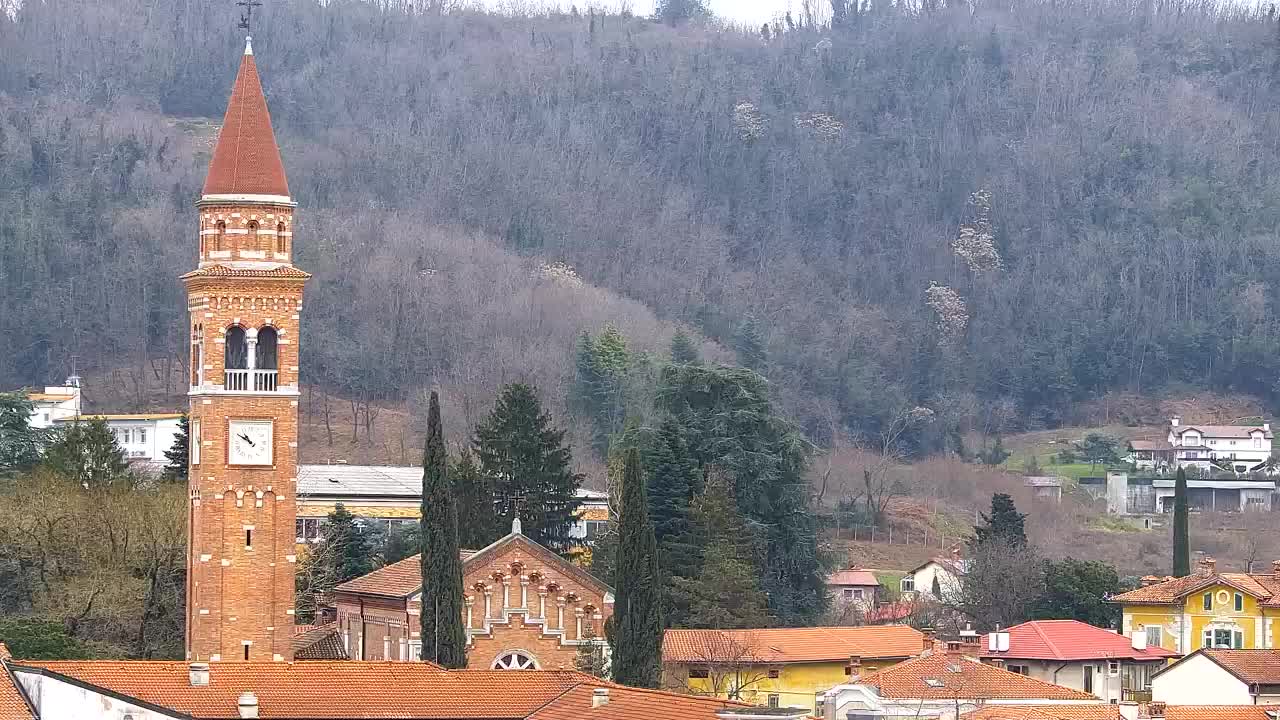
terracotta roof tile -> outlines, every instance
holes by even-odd
[[[876,687],[880,695],[887,698],[901,698],[950,699],[959,695],[966,698],[993,699],[1095,700],[1095,696],[983,664],[973,658],[956,654],[937,653],[906,661],[861,677],[856,683]]]
[[[984,650],[980,656],[984,658],[1002,658],[1060,660],[1117,659],[1156,660],[1177,656],[1177,653],[1158,647],[1149,647],[1142,650],[1134,650],[1131,639],[1117,633],[1074,620],[1045,620],[1027,622],[1006,629],[1010,636],[1010,646],[1008,652],[992,652]]]
[[[1167,720],[1271,720],[1276,712],[1280,710],[1280,706],[1250,705],[1167,705],[1160,716]],[[1147,718],[1151,717],[1148,707],[1144,705],[1140,710],[1140,717]]]
[[[1271,685],[1280,685],[1280,649],[1201,649],[1200,653],[1212,660],[1246,684]]]
[[[711,697],[686,695],[654,690],[646,690],[599,682],[579,685],[529,716],[529,720],[717,720],[716,712],[726,707],[751,707],[744,704]],[[600,707],[592,708],[594,690],[601,687],[609,689],[608,703]]]
[[[272,127],[269,113],[253,55],[246,52],[239,68],[203,189],[203,195],[226,194],[289,195],[286,176]]]
[[[990,705],[961,715],[961,720],[1121,720],[1119,706],[1112,704],[1064,704],[1062,705]]]
[[[296,660],[349,660],[347,653],[340,636],[337,621],[321,625],[307,626],[304,631],[298,633],[296,629],[292,642],[293,655]]]
[[[725,659],[746,660],[762,663],[778,663],[847,660],[852,656],[871,658],[899,658],[912,657],[923,652],[923,634],[911,627],[902,625],[851,627],[775,628],[740,630],[703,630],[675,629],[666,631],[663,646],[663,661],[669,663],[690,662],[694,663]]]
[[[0,720],[31,720],[35,717],[9,673],[8,665],[10,661],[9,651],[4,644],[0,642]]]
[[[1264,606],[1280,607],[1280,579],[1273,574],[1224,573],[1209,574],[1197,573],[1180,578],[1173,578],[1114,596],[1111,601],[1123,604],[1172,604],[1203,588],[1218,584],[1223,584],[1234,587],[1260,600]]]
[[[320,720],[412,718],[433,719],[523,719],[588,678],[573,671],[447,671],[425,662],[212,662],[208,686],[191,687],[187,662],[123,661],[60,661],[14,664],[14,672],[40,672],[68,677],[139,701],[186,714],[198,720],[238,718],[237,701],[242,692],[252,692],[258,696],[261,719],[305,718]]]
[[[312,275],[287,264],[272,268],[235,268],[222,265],[208,265],[182,275],[180,279],[187,279],[205,277],[237,277],[260,278],[286,278],[307,279]]]

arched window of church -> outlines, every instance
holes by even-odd
[[[535,657],[533,655],[522,650],[510,650],[502,653],[495,659],[492,665],[492,669],[505,670],[538,670],[539,667]]]
[[[277,370],[277,330],[273,327],[267,326],[260,329],[257,336],[255,368],[259,370]]]
[[[226,225],[225,221],[219,220],[216,225],[217,232],[215,236],[213,250],[220,251],[224,248]]]
[[[287,252],[287,248],[285,234],[285,226],[284,222],[277,223],[276,242],[276,253],[283,253]]]
[[[261,250],[260,240],[259,225],[257,221],[250,220],[247,225],[249,238],[249,247],[255,250]]]
[[[243,370],[248,368],[248,349],[245,329],[237,325],[228,329],[225,336],[224,364],[227,370]]]

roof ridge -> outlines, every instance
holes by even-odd
[[[1051,651],[1056,657],[1061,657],[1063,654],[1059,647],[1053,642],[1038,624],[1033,621],[1027,624],[1031,624],[1034,631]]]

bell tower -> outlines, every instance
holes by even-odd
[[[197,208],[199,229],[198,268],[182,276],[187,289],[191,331],[189,513],[186,646],[191,661],[290,661],[294,614],[295,535],[299,378],[299,323],[303,286],[309,275],[292,265],[294,208],[250,43],[248,39]]]

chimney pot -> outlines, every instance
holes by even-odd
[[[1173,416],[1170,420],[1171,427],[1178,427],[1180,423],[1180,416]]]
[[[1272,560],[1272,573],[1276,578],[1280,579],[1280,560]]]
[[[192,687],[208,686],[210,678],[210,667],[208,663],[202,662],[194,662],[189,664],[189,682]]]
[[[1199,568],[1202,575],[1212,575],[1216,574],[1216,560],[1211,557],[1204,557],[1199,562]]]
[[[1150,718],[1164,718],[1166,707],[1166,702],[1156,702],[1154,701],[1147,704],[1148,713]]]
[[[258,700],[255,694],[251,692],[244,692],[239,696],[238,703],[239,717],[243,719],[252,719],[259,718],[259,711]]]
[[[1147,587],[1159,583],[1163,580],[1160,577],[1152,575],[1141,577],[1140,584],[1143,587]]]
[[[609,688],[596,688],[593,690],[592,701],[592,707],[597,708],[601,707],[609,703]]]

